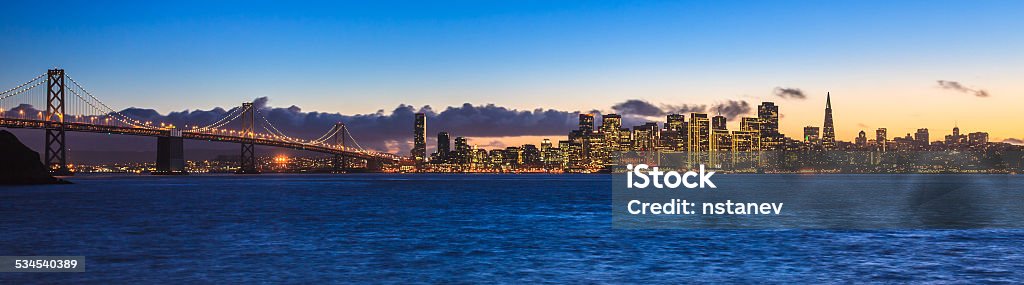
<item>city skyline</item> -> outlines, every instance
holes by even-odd
[[[956,125],[944,136],[939,132],[932,138],[929,128],[920,128],[912,135],[889,137],[887,128],[877,128],[875,138],[869,139],[863,129],[853,141],[838,140],[835,136],[831,95],[826,93],[823,126],[805,126],[801,136],[790,136],[780,131],[779,106],[772,102],[760,102],[755,117],[741,117],[738,128],[730,130],[727,123],[730,119],[719,111],[713,117],[701,110],[688,113],[668,113],[663,122],[648,122],[630,127],[624,124],[620,114],[578,113],[577,126],[563,138],[543,138],[541,142],[487,149],[471,146],[466,137],[456,136],[452,145],[452,133],[442,128],[436,137],[435,152],[426,156],[427,113],[417,113],[413,125],[412,153],[396,171],[407,172],[516,172],[610,173],[627,161],[647,161],[661,165],[664,169],[704,167],[719,170],[753,173],[773,173],[814,172],[837,173],[845,172],[864,173],[878,172],[975,173],[981,171],[1015,173],[1022,146],[990,141],[989,133],[982,131],[962,133]]]
[[[685,113],[667,113],[662,121],[650,120],[631,125],[623,123],[622,114],[593,112],[579,114],[577,122],[578,129],[569,131],[570,141],[575,132],[580,131],[580,135],[617,130],[621,127],[623,131],[631,129],[630,137],[635,136],[636,129],[650,126],[653,131],[663,132],[670,131],[686,131],[693,135],[712,137],[715,130],[756,130],[760,136],[775,136],[784,139],[807,143],[818,147],[822,150],[834,150],[839,148],[840,144],[864,146],[869,143],[874,144],[878,141],[888,142],[906,138],[925,145],[936,143],[954,144],[951,139],[958,143],[962,140],[989,142],[999,142],[1020,145],[1024,143],[990,140],[989,132],[982,130],[961,133],[959,125],[955,124],[949,129],[950,133],[944,136],[941,130],[918,128],[913,132],[907,132],[904,137],[897,133],[889,133],[890,128],[879,127],[872,130],[860,129],[855,137],[849,140],[838,139],[834,133],[831,94],[827,92],[824,110],[824,120],[821,126],[809,125],[802,127],[802,132],[789,134],[783,131],[778,105],[770,101],[761,102],[751,117],[746,113],[737,114],[736,117],[725,117],[720,112],[716,114],[702,111]],[[414,160],[421,161],[429,157],[428,151],[433,149],[436,156],[451,150],[451,138],[462,139],[463,143],[474,148],[491,148],[518,147],[524,145],[537,145],[536,141],[515,145],[483,145],[469,143],[470,137],[454,136],[448,129],[442,129],[437,136],[431,137],[427,128],[427,118],[425,113],[416,113],[414,126],[414,140],[410,142],[413,151],[410,155]],[[700,129],[706,129],[708,133],[696,133],[687,125],[694,121],[700,121]],[[541,141],[549,141],[558,136],[539,136]],[[437,143],[434,148],[430,148],[429,138],[437,138]],[[876,137],[866,138],[866,131],[875,131]],[[930,137],[932,130],[936,131],[937,136]],[[709,143],[698,143],[698,148],[707,148],[700,145]],[[755,127],[747,126],[756,123]],[[690,119],[686,120],[688,114]]]
[[[822,120],[818,103],[830,91],[843,119],[835,119],[836,137],[849,141],[862,129],[888,128],[912,133],[917,128],[944,129],[951,125],[989,131],[994,140],[1024,139],[1024,130],[1013,123],[1024,92],[1015,75],[1024,73],[1022,20],[1010,11],[1022,10],[1024,2],[908,1],[885,3],[856,1],[690,2],[620,1],[596,2],[467,2],[309,3],[305,5],[225,1],[197,6],[132,3],[113,6],[86,2],[68,2],[38,14],[16,12],[0,20],[0,27],[14,44],[3,47],[0,86],[16,84],[32,71],[57,65],[70,71],[116,106],[151,108],[163,114],[179,110],[237,106],[237,102],[267,96],[284,108],[294,104],[310,111],[347,114],[372,114],[383,107],[386,113],[403,104],[439,110],[468,103],[478,107],[490,104],[513,110],[552,109],[567,112],[598,110],[618,113],[611,107],[636,99],[664,108],[746,101],[751,107],[762,101],[779,102],[784,133],[799,133],[805,125]],[[515,145],[547,134],[474,134],[482,144],[501,139]],[[25,3],[1,3],[7,12],[33,8]]]

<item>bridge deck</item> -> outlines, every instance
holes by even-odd
[[[238,136],[186,131],[182,131],[180,136],[184,139],[239,143],[246,142],[251,142],[257,145],[269,146],[311,151],[328,154],[339,154],[345,156],[366,159],[378,160],[384,162],[393,162],[398,160],[397,156],[391,154],[357,151],[335,148],[323,145],[259,138],[247,138]],[[74,122],[66,122],[62,125],[66,131],[114,134],[157,137],[167,137],[172,135],[171,129],[154,129],[130,127],[114,126]],[[54,122],[29,119],[0,118],[0,127],[13,128],[45,129],[50,128],[60,128],[61,124]]]

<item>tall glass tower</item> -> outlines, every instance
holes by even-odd
[[[834,129],[833,122],[832,110],[830,100],[830,93],[827,93],[826,105],[825,112],[824,125],[822,131],[822,136],[821,140],[822,146],[825,150],[830,150],[835,149],[836,142]]]
[[[413,147],[411,152],[414,160],[419,163],[426,161],[426,118],[424,113],[415,113],[414,138],[414,142]]]

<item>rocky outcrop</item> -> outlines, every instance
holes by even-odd
[[[0,130],[0,185],[33,184],[63,184],[69,182],[53,177],[46,167],[41,161],[38,153],[32,150],[20,142],[15,135],[8,131],[4,130]]]

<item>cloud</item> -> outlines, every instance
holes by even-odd
[[[731,120],[741,115],[748,114],[752,111],[751,105],[747,101],[741,100],[730,100],[710,105],[698,104],[682,104],[678,105],[664,104],[657,106],[647,101],[636,99],[632,99],[613,105],[612,109],[619,114],[625,116],[653,117],[671,114],[684,114],[696,112],[710,112],[712,115],[721,114]]]
[[[623,114],[645,116],[658,116],[666,114],[661,108],[643,100],[631,99],[624,102],[616,104],[611,107],[616,113]]]
[[[730,120],[737,117],[741,115],[747,114],[751,112],[751,107],[749,103],[745,101],[740,101],[730,100],[725,102],[717,104],[716,107],[717,114],[720,114],[730,119]]]
[[[774,95],[786,99],[798,99],[802,100],[808,98],[801,89],[795,88],[776,87],[774,90]]]
[[[525,136],[529,135],[544,136],[564,135],[577,126],[579,112],[562,111],[550,109],[519,110],[493,105],[474,105],[467,103],[460,106],[447,107],[438,112],[430,106],[417,107],[402,104],[389,111],[381,110],[372,113],[358,114],[347,114],[316,112],[305,112],[295,105],[284,108],[271,106],[268,97],[260,97],[253,101],[254,107],[267,122],[257,118],[255,124],[257,132],[268,133],[267,129],[277,129],[288,136],[310,139],[319,137],[332,128],[337,121],[345,123],[351,134],[363,148],[400,153],[408,153],[412,139],[414,117],[417,112],[425,113],[428,119],[428,136],[432,136],[441,131],[449,131],[453,136],[486,137]],[[121,112],[137,120],[169,123],[178,126],[205,126],[216,122],[236,109],[215,108],[210,110],[183,110],[162,115],[155,110],[132,107]],[[39,112],[30,105],[21,105],[12,111],[25,110],[27,115]],[[236,119],[222,128],[237,129],[242,125]]]
[[[943,89],[951,90],[976,96],[977,97],[989,97],[990,95],[986,90],[968,87],[956,81],[937,80],[937,82],[939,87]]]
[[[686,104],[676,105],[670,105],[666,104],[661,107],[665,110],[664,114],[683,114],[697,112],[705,112],[709,109],[707,105]]]
[[[1024,145],[1024,139],[1011,138],[1007,138],[1002,141],[1002,142],[1016,145]]]

